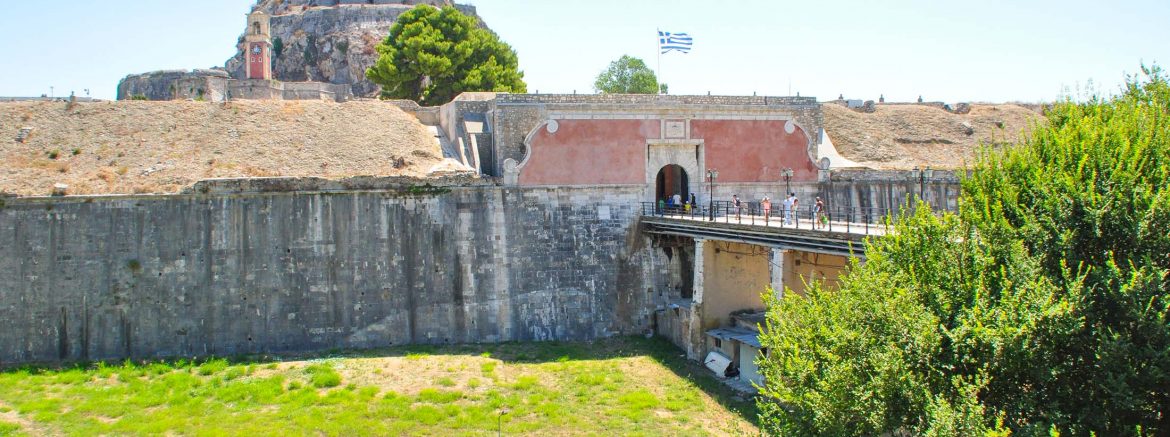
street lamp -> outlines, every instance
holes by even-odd
[[[502,417],[510,412],[508,408],[505,407],[498,411],[498,423],[497,434],[498,436],[502,435]]]
[[[781,176],[785,179],[786,189],[784,194],[786,198],[791,192],[790,187],[790,180],[794,174],[793,169],[789,168],[783,168],[781,171]]]
[[[826,169],[827,176],[829,187],[829,191],[825,199],[825,203],[822,209],[821,214],[828,217],[827,224],[829,231],[831,230],[833,215],[830,214],[832,203],[831,199],[834,193],[833,188],[832,169]],[[814,220],[820,221],[821,217],[814,217]],[[826,226],[822,223],[822,228]]]
[[[932,178],[933,174],[933,170],[928,166],[920,171],[916,165],[911,172],[911,180],[917,179],[919,182],[919,187],[918,198],[921,200],[925,200],[924,189],[925,181]]]
[[[718,176],[718,169],[709,169],[707,172],[707,178],[709,182],[709,221],[714,221],[714,211],[713,202],[714,198],[713,185]]]

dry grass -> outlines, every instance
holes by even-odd
[[[833,104],[825,104],[824,109],[824,125],[838,151],[845,157],[867,166],[882,169],[908,169],[914,166],[931,166],[937,168],[959,168],[974,158],[981,144],[998,145],[1015,141],[1028,130],[1033,122],[1042,122],[1044,118],[1032,110],[1014,104],[992,105],[973,105],[969,114],[953,114],[937,108],[914,105],[878,105],[875,113],[862,113]]]
[[[334,178],[362,175],[395,176],[421,176],[440,161],[441,153],[432,136],[413,117],[388,104],[371,100],[342,103],[311,101],[236,101],[225,104],[187,101],[163,102],[123,101],[78,104],[68,110],[63,102],[0,102],[0,192],[24,195],[48,195],[56,182],[70,185],[69,194],[134,193],[174,193],[202,178],[290,176],[316,176]],[[24,144],[14,141],[22,126],[34,129]],[[394,163],[401,158],[407,165],[396,169]]]

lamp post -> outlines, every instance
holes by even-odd
[[[510,412],[508,408],[505,407],[500,410],[498,414],[497,429],[497,434],[498,436],[502,435],[502,417]]]
[[[787,167],[780,170],[780,175],[784,178],[786,191],[782,195],[787,200],[791,192],[790,185],[790,180],[794,173],[792,169]],[[786,214],[798,214],[798,211],[791,211],[792,208],[787,208],[788,204],[786,200],[784,204],[785,205],[784,212]],[[788,223],[791,218],[786,216],[784,218],[784,223]]]
[[[933,174],[933,170],[928,166],[919,171],[919,167],[915,166],[911,172],[911,180],[917,179],[919,182],[919,186],[918,199],[925,201],[924,189],[925,181],[932,178]]]
[[[827,222],[827,226],[830,232],[832,229],[832,214],[829,213],[832,203],[831,199],[834,193],[833,188],[832,169],[826,169],[829,188],[828,194],[826,196],[824,205],[822,209],[821,214],[828,217]],[[822,217],[814,217],[814,219],[819,221]],[[823,223],[821,227],[825,227]]]
[[[790,180],[794,174],[793,169],[789,168],[783,168],[781,171],[781,176],[784,178],[786,186],[786,190],[784,194],[786,198],[791,192],[790,187]]]
[[[713,185],[718,176],[718,169],[709,169],[707,172],[707,176],[709,183],[709,221],[714,221],[714,213],[713,202],[714,198]]]

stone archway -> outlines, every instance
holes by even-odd
[[[684,168],[676,164],[669,164],[661,168],[658,172],[655,182],[655,200],[666,199],[676,194],[680,196],[681,201],[684,202],[689,198],[690,191],[689,176]]]
[[[700,204],[703,200],[703,194],[700,190],[702,183],[704,153],[703,140],[650,140],[647,145],[646,180],[646,186],[645,197],[646,201],[656,202],[665,193],[659,191],[659,175],[666,168],[672,166],[687,177],[679,177],[679,187],[677,191],[682,196],[692,193],[699,197]]]

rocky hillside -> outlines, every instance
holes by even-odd
[[[1034,122],[1043,122],[1043,117],[1035,110],[1012,104],[972,104],[968,114],[957,114],[935,107],[923,105],[877,105],[874,113],[860,112],[827,102],[823,106],[825,130],[841,155],[862,165],[880,169],[909,169],[915,166],[931,166],[937,168],[959,168],[974,158],[982,144],[996,145],[1015,141],[1028,131]]]
[[[389,103],[369,100],[339,103],[315,101],[235,101],[223,104],[188,101],[148,102],[140,101],[86,103],[36,102],[0,103],[0,192],[23,195],[49,195],[57,182],[69,185],[68,194],[125,193],[174,193],[202,179],[232,177],[293,176],[342,177],[360,175],[391,176],[424,176],[440,162],[441,152],[435,138],[416,119]]]
[[[442,0],[259,0],[253,10],[260,10],[271,15],[271,28],[274,50],[274,78],[284,81],[316,81],[351,85],[355,97],[377,97],[380,88],[365,78],[365,69],[372,65],[378,56],[374,47],[388,35],[390,27],[400,14],[419,4],[444,5],[451,2]],[[242,34],[237,54],[226,63],[226,69],[234,78],[244,77]],[[476,16],[475,7],[455,4],[465,14]]]

